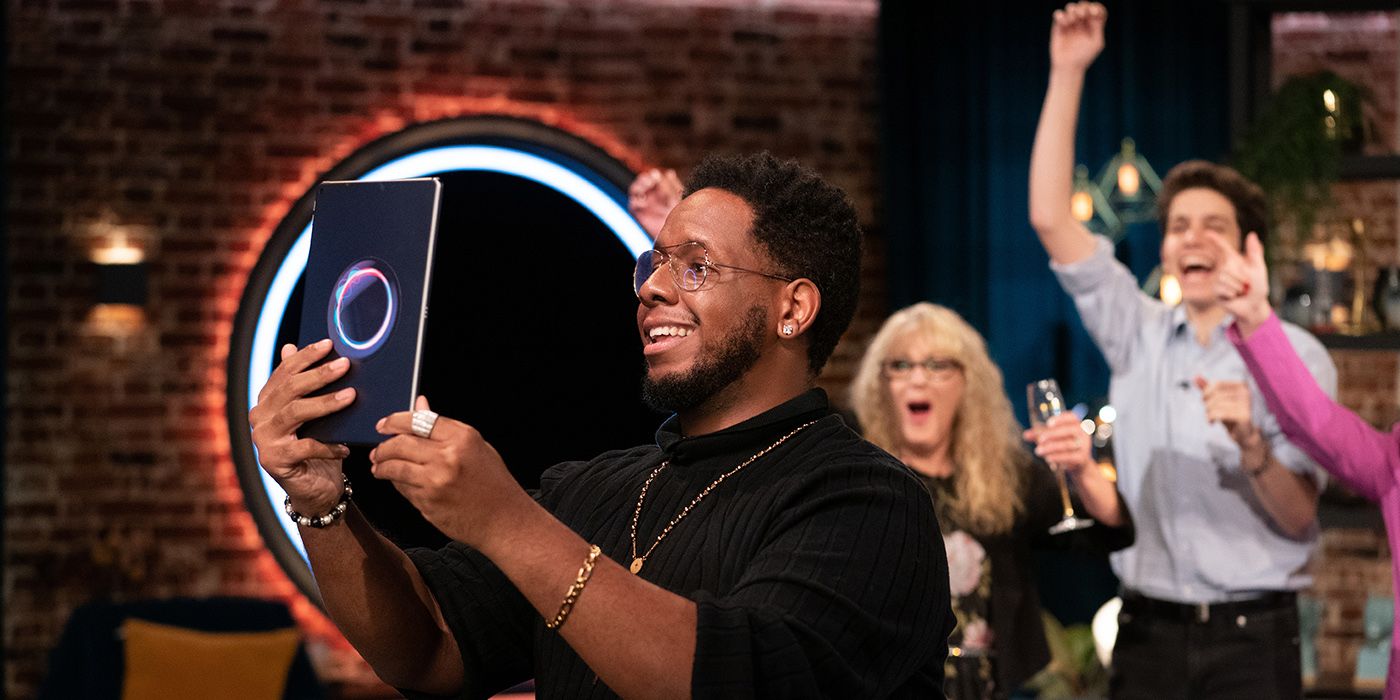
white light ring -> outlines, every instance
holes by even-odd
[[[407,155],[378,166],[357,180],[409,179],[459,171],[485,171],[517,176],[550,187],[578,203],[605,224],[634,257],[652,248],[652,240],[624,207],[594,183],[574,171],[534,154],[506,147],[474,145],[439,147]],[[248,405],[250,409],[257,405],[258,394],[271,373],[277,335],[293,291],[303,275],[309,254],[312,227],[309,223],[301,232],[277,269],[260,309],[248,359]],[[279,512],[286,493],[261,467],[259,473],[268,501],[275,512]],[[306,560],[305,550],[296,527],[286,518],[276,519],[302,558]]]
[[[394,290],[386,276],[375,267],[366,267],[355,270],[337,287],[334,311],[334,327],[345,345],[357,351],[364,352],[376,347],[385,337],[395,318]],[[382,323],[374,335],[368,340],[358,343],[349,338],[341,323],[341,314],[345,292],[353,281],[363,275],[373,275],[384,287],[387,300],[387,308]]]

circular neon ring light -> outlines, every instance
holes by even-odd
[[[375,267],[365,267],[353,271],[344,279],[336,291],[334,313],[334,326],[342,342],[348,347],[358,351],[364,352],[376,347],[385,337],[394,320],[395,308],[394,302],[395,292],[386,276]],[[358,343],[347,335],[341,322],[341,313],[343,306],[345,293],[355,280],[365,276],[375,277],[384,288],[387,300],[387,307],[381,325],[370,339]]]
[[[527,151],[497,145],[465,145],[430,148],[391,160],[354,179],[363,180],[410,179],[457,171],[485,171],[520,177],[548,187],[570,198],[605,224],[634,257],[652,248],[652,240],[620,202],[593,182],[563,165]],[[249,409],[256,405],[259,392],[271,374],[276,340],[292,294],[305,269],[310,246],[311,228],[309,223],[301,232],[277,269],[260,308],[248,358],[247,400]],[[285,492],[264,470],[258,469],[267,500],[274,513],[281,513]],[[283,516],[277,520],[303,561],[309,566],[305,549],[295,525]]]

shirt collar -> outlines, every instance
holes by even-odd
[[[678,415],[673,415],[662,424],[656,434],[656,443],[668,460],[685,463],[751,448],[759,449],[798,425],[820,418],[830,413],[828,398],[824,390],[813,388],[775,407],[737,424],[716,432],[688,437],[681,435]]]
[[[1184,334],[1189,335],[1190,324],[1184,304],[1178,304],[1171,309],[1170,318],[1173,337],[1179,337]],[[1234,322],[1235,317],[1227,311],[1219,323],[1213,330],[1211,336],[1212,344],[1218,340],[1224,338],[1225,330]]]

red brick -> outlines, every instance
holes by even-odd
[[[290,599],[307,629],[331,635],[262,550],[232,467],[222,406],[228,332],[252,259],[295,196],[344,155],[399,126],[427,119],[496,112],[536,119],[589,138],[633,167],[664,165],[687,170],[704,150],[770,147],[805,160],[848,185],[866,224],[874,222],[876,127],[873,66],[875,4],[780,1],[775,9],[627,0],[602,11],[583,0],[505,0],[470,7],[341,3],[306,11],[303,6],[62,0],[39,7],[16,6],[12,22],[26,29],[10,49],[9,171],[16,186],[8,203],[11,287],[6,494],[7,654],[5,696],[30,697],[63,619],[113,575],[89,562],[97,539],[111,532],[149,545],[151,573],[115,592],[127,596],[226,593],[269,595]],[[93,286],[84,263],[92,226],[142,226],[150,257],[152,297],[142,329],[119,338],[87,324]],[[848,334],[822,384],[840,398],[852,363],[883,312],[881,279],[867,279],[864,325]],[[374,683],[362,662],[352,655],[329,670],[364,686]]]

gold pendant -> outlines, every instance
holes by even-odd
[[[632,574],[638,574],[642,567],[645,559],[639,557],[634,559],[629,568]]]

